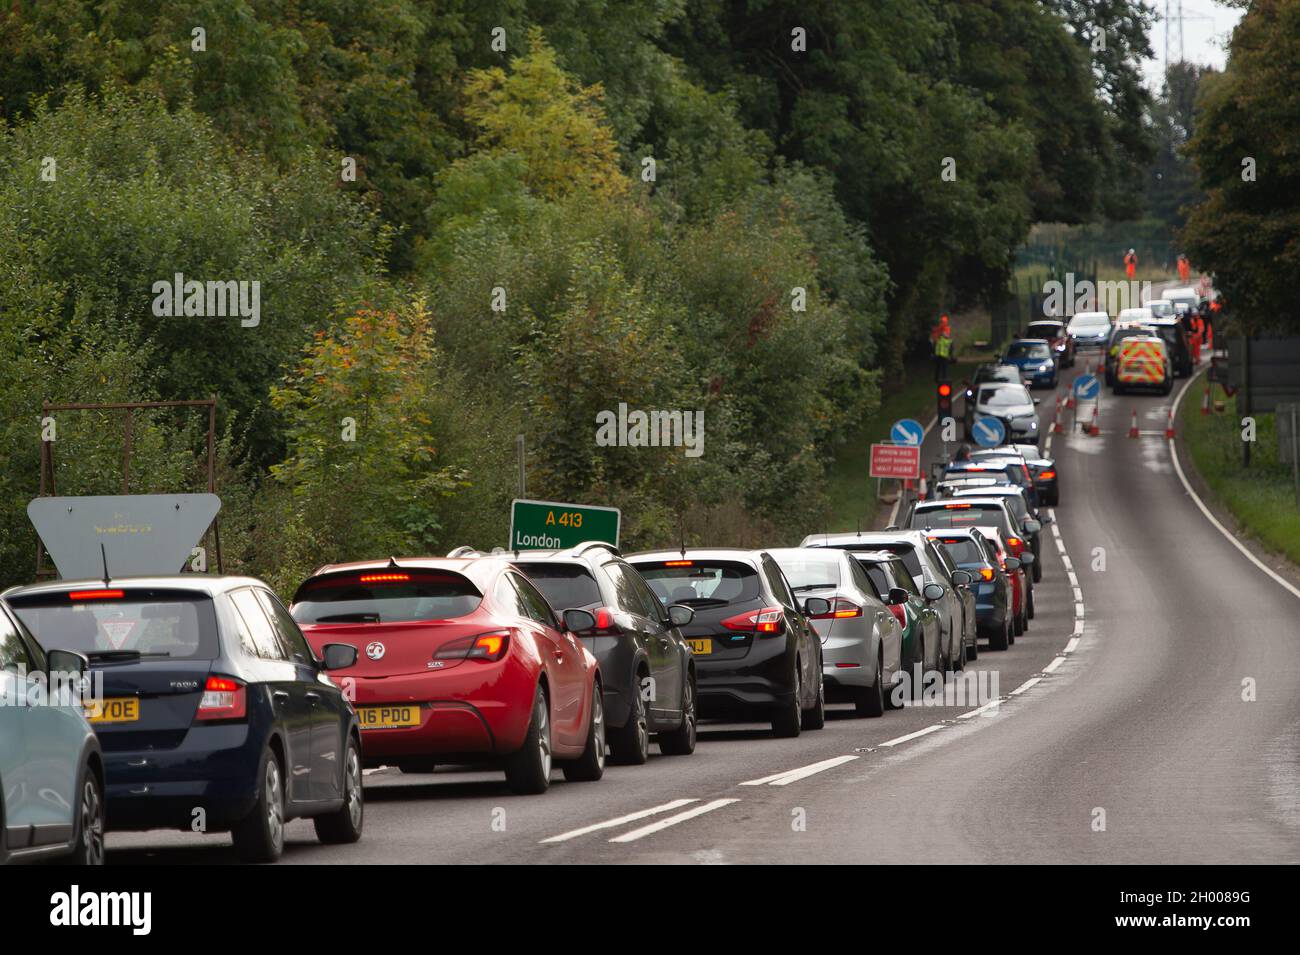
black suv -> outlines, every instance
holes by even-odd
[[[635,554],[628,557],[664,605],[686,606],[696,611],[693,621],[682,629],[692,648],[698,670],[700,711],[703,716],[742,717],[758,712],[770,720],[775,736],[794,737],[803,729],[821,729],[825,723],[821,643],[807,617],[831,611],[826,598],[809,597],[800,606],[775,560],[765,551],[719,548]]]
[[[601,542],[586,542],[564,551],[519,551],[512,562],[540,589],[552,607],[588,609],[597,621],[594,629],[576,634],[598,660],[603,681],[605,710],[612,760],[626,764],[641,764],[647,761],[651,734],[656,734],[660,750],[667,755],[687,755],[694,751],[696,740],[696,672],[692,653],[679,628],[688,625],[695,615],[689,607],[664,604],[613,545]]]

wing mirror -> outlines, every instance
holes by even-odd
[[[1004,562],[1004,568],[1008,571],[1015,571],[1020,569],[1022,565],[1020,559],[1013,557],[1009,557]]]
[[[356,664],[358,657],[358,652],[356,647],[349,644],[337,643],[331,643],[323,646],[323,665],[325,670],[336,670],[349,668]]]
[[[805,600],[803,607],[806,616],[817,617],[831,613],[831,603],[828,599],[820,597],[810,597]]]
[[[951,575],[954,584],[959,587],[968,586],[972,583],[973,577],[968,571],[962,570],[956,570]]]
[[[49,682],[48,691],[54,700],[56,692],[60,697],[70,692],[84,701],[90,687],[88,658],[82,653],[63,649],[53,649],[47,652],[47,662]]]
[[[888,596],[888,605],[899,605],[907,602],[909,598],[909,592],[904,588],[898,587],[894,587],[889,589]]]
[[[1032,551],[1026,550],[1020,555],[1019,560],[1021,565],[1027,567],[1035,561],[1035,556]]]
[[[927,602],[933,602],[939,600],[943,597],[945,592],[943,587],[939,584],[935,583],[930,583],[925,586],[922,593]]]
[[[1031,519],[1024,522],[1023,529],[1025,533],[1031,535],[1039,533],[1042,528],[1042,524],[1036,520]]]
[[[596,626],[596,618],[592,613],[583,609],[571,608],[563,611],[563,622],[566,629],[572,633],[581,633],[587,631],[594,630]]]
[[[680,604],[674,604],[669,606],[668,611],[670,620],[673,626],[680,627],[689,625],[693,620],[696,612],[690,607]]]

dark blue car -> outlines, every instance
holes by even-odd
[[[1031,386],[1054,387],[1057,383],[1059,371],[1057,362],[1050,345],[1045,339],[1019,339],[1011,343],[1002,359],[1003,363],[1017,366],[1025,382]]]
[[[978,529],[973,528],[946,528],[930,532],[928,536],[943,548],[959,569],[969,572],[973,578],[971,587],[975,597],[977,634],[989,640],[991,650],[1006,649],[1013,638],[1013,623],[1014,603],[1009,579],[999,560],[993,547]],[[1008,557],[1007,569],[1018,570],[1019,560]]]
[[[105,581],[63,581],[12,589],[3,598],[45,649],[78,651],[89,660],[93,679],[102,678],[102,695],[89,714],[102,748],[108,827],[120,830],[167,828],[210,832],[230,830],[238,854],[247,861],[275,861],[283,851],[285,822],[296,817],[313,817],[319,839],[331,843],[353,842],[360,837],[363,817],[359,729],[354,709],[325,671],[353,665],[356,649],[342,644],[324,647],[325,660],[318,660],[288,612],[264,583],[252,578],[184,574]]]

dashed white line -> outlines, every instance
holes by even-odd
[[[995,699],[974,709],[958,715],[957,719],[967,719],[983,713],[990,710],[996,710],[1002,701]]]
[[[612,843],[626,843],[635,841],[670,827],[740,801],[735,798],[717,799],[655,822],[649,825],[612,838],[608,841]]]
[[[1074,652],[1079,643],[1079,637],[1072,637],[1067,643],[1063,652],[1067,654]]]
[[[577,829],[541,840],[541,844],[562,842],[604,829],[615,828],[621,825],[672,810],[699,801],[693,798],[682,798],[664,804]]]
[[[1075,600],[1077,605],[1082,605],[1082,601],[1083,599],[1081,589],[1077,586],[1073,586],[1073,599]]]
[[[744,786],[770,785],[783,786],[859,758],[855,755],[844,755],[824,760],[810,765],[779,773],[763,778],[739,783]]]
[[[944,727],[940,724],[935,724],[921,730],[878,744],[883,747],[892,747],[924,736],[937,731]]]
[[[1011,696],[1017,696],[1023,693],[1042,680],[1040,677],[1033,677],[1026,681],[1010,693]]]
[[[1065,661],[1066,657],[1065,656],[1057,655],[1043,670],[1044,673],[1052,673]]]

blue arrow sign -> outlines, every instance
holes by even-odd
[[[1097,376],[1092,374],[1085,374],[1077,378],[1073,385],[1075,399],[1088,400],[1096,398],[1099,394],[1100,388],[1100,382]]]
[[[998,447],[1005,442],[1006,430],[1001,420],[990,416],[980,415],[975,418],[972,431],[974,439],[981,447],[988,448]]]
[[[891,429],[891,440],[897,444],[920,446],[925,431],[918,422],[912,419],[901,419],[894,423]]]

